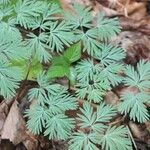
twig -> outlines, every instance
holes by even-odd
[[[108,124],[110,125],[112,125],[110,126],[115,125],[119,123],[124,122],[124,121],[126,117],[126,115],[125,115],[119,120],[117,120]]]
[[[129,135],[135,148],[135,150],[138,150],[137,146],[135,142],[131,132],[127,124],[126,128],[127,127]]]

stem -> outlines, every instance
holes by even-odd
[[[127,127],[129,135],[135,148],[135,150],[138,150],[137,146],[135,142],[131,132],[127,124],[126,128]]]
[[[19,101],[19,99],[21,97],[22,94],[22,89],[24,89],[26,84],[28,80],[28,77],[30,72],[31,66],[32,63],[31,63],[31,60],[29,60],[29,67],[28,67],[28,71],[26,75],[25,79],[20,87],[19,91],[16,97],[15,100]],[[24,90],[23,90],[24,91]],[[24,92],[23,93],[24,93]]]
[[[68,80],[68,90],[72,89],[71,88],[71,83],[69,79]]]

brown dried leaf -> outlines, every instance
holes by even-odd
[[[0,134],[1,136],[1,132],[5,121],[6,117],[5,113],[1,113],[0,111]]]
[[[107,93],[104,98],[104,99],[107,104],[111,104],[114,105],[118,104],[119,100],[118,96],[114,93],[114,92],[111,91],[107,92]]]
[[[129,126],[134,137],[136,138],[144,141],[145,137],[147,136],[147,132],[144,126],[142,127],[141,125],[137,125],[137,124],[131,121],[129,122]]]
[[[1,134],[1,138],[4,139],[8,139],[15,145],[16,145],[25,140],[27,136],[25,132],[26,128],[25,126],[25,122],[22,116],[18,107],[18,102],[16,101],[15,100],[11,107],[8,115],[4,124]]]
[[[135,87],[121,87],[117,89],[116,88],[116,92],[119,96],[126,93],[138,93],[139,91],[139,89]]]
[[[32,139],[30,134],[29,136],[30,138],[29,138],[24,141],[23,142],[23,143],[27,150],[37,150],[38,144],[38,140],[37,139],[32,137]]]
[[[8,111],[9,107],[9,106],[12,102],[12,100],[3,100],[0,104],[0,134],[1,136],[1,132],[5,121],[8,113],[9,113],[9,109]]]
[[[142,2],[136,2],[132,3],[131,5],[129,5],[127,9],[129,17],[134,18],[132,19],[140,20],[144,18],[147,14],[146,5],[146,3]]]
[[[63,9],[63,10],[67,11],[65,10],[71,10],[73,2],[75,2],[81,4],[85,6],[92,6],[92,3],[94,3],[90,0],[73,0],[75,1],[69,0],[60,0],[61,6]]]
[[[23,142],[23,143],[27,150],[37,150],[39,145],[38,140],[39,140],[39,136],[37,136],[33,134],[28,130],[26,132],[27,137]]]
[[[126,53],[126,57],[125,62],[129,64],[130,62],[130,64],[134,64],[138,62],[141,59],[149,60],[150,58],[150,41],[149,37],[142,34],[143,33],[138,32],[124,31],[126,32],[121,32],[119,35],[119,36],[113,38],[111,42],[117,45],[117,44],[121,46],[125,51]]]
[[[92,13],[94,17],[99,11],[104,11],[106,16],[112,17],[110,16],[115,16],[119,15],[118,16],[122,15],[122,14],[110,8],[108,8],[104,6],[103,7],[104,3],[101,1],[96,2],[98,1],[95,0],[91,1],[92,0],[75,0],[76,3],[77,1],[77,3],[85,6],[89,6],[93,8]],[[60,0],[62,8],[65,10],[73,10],[71,9],[72,7],[72,2],[74,1],[68,0]],[[101,3],[102,2],[102,5]]]

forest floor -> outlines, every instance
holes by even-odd
[[[150,0],[75,0],[84,5],[88,6],[92,6],[94,16],[100,10],[104,10],[107,17],[119,17],[121,28],[122,26],[122,32],[116,37],[112,38],[112,42],[119,44],[126,52],[127,56],[125,61],[129,64],[133,64],[137,63],[141,59],[150,60]],[[0,133],[4,133],[1,135],[0,150],[34,150],[36,146],[36,150],[67,150],[68,146],[66,142],[62,141],[58,142],[51,142],[43,136],[37,136],[33,135],[26,129],[25,125],[25,121],[22,113],[26,107],[27,109],[29,104],[26,100],[22,100],[18,107],[17,103],[9,101],[2,101],[0,104]],[[131,120],[129,123],[130,130],[133,136],[133,139],[136,145],[136,150],[148,150],[150,143],[150,121],[143,124],[133,123]],[[108,103],[117,103],[118,97],[116,93],[127,92],[134,89],[124,87],[120,89],[115,89],[115,92],[111,91],[106,95],[105,99]],[[60,0],[63,9],[71,9],[71,0]],[[111,102],[109,100],[111,96]]]

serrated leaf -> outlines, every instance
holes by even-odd
[[[61,65],[65,66],[68,66],[69,64],[69,60],[62,55],[54,57],[53,57],[52,61],[52,65],[55,66],[63,66]]]
[[[37,60],[39,59],[36,59],[36,58],[32,60],[32,63],[28,77],[28,80],[36,80],[34,79],[38,77],[37,76],[39,73],[40,72],[44,71],[43,70],[41,63]]]
[[[81,54],[81,42],[77,42],[79,43],[74,44],[70,47],[64,52],[64,57],[68,59],[70,63],[72,63],[78,60],[79,58],[80,60]]]
[[[57,56],[52,59],[52,64],[49,69],[47,73],[47,77],[50,78],[60,77],[69,76],[70,72],[70,68],[69,61],[68,59],[61,55],[62,56]]]
[[[50,68],[47,73],[47,77],[50,78],[60,77],[69,76],[69,71],[70,73],[69,67],[65,66],[54,66],[50,67]]]
[[[39,59],[33,58],[29,63],[29,60],[12,60],[11,62],[11,66],[16,66],[20,68],[22,70],[23,74],[23,76],[24,80],[26,76],[28,71],[29,71],[28,78],[26,79],[31,80],[35,80],[35,79],[39,73],[40,72],[43,70],[41,63],[37,60]],[[32,64],[29,64],[30,63]]]

